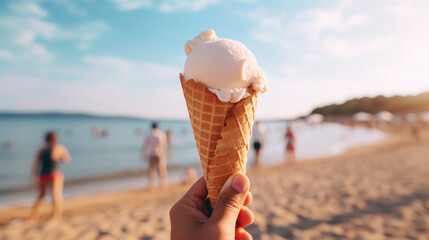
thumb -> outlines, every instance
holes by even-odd
[[[248,178],[241,173],[237,173],[229,177],[225,183],[220,193],[219,197],[212,214],[210,220],[217,222],[224,222],[225,224],[235,226],[237,219],[239,213],[242,207],[248,192],[250,184]]]

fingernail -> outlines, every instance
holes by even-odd
[[[249,182],[247,177],[243,175],[239,174],[238,174],[233,177],[231,185],[234,190],[240,193],[244,193],[247,190],[248,186],[248,182]]]

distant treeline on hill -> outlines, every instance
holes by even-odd
[[[182,119],[176,118],[178,119],[162,119],[139,117],[130,116],[114,115],[100,115],[85,113],[78,113],[56,112],[39,112],[41,113],[33,112],[0,112],[0,119],[4,119],[11,118],[15,119],[18,118],[30,118],[35,119],[33,118],[46,119],[99,119],[122,120],[130,120],[150,122],[156,121],[165,122],[178,122],[187,121],[189,120]]]
[[[421,94],[413,96],[397,96],[389,97],[379,96],[372,98],[367,97],[349,100],[341,104],[333,104],[326,106],[315,108],[311,114],[316,113],[324,115],[330,115],[334,116],[343,115],[350,115],[354,114],[358,112],[365,112],[369,113],[374,114],[381,111],[387,111],[395,114],[414,113],[429,111],[429,91]]]
[[[66,118],[70,119],[71,118],[82,119],[95,118],[93,119],[99,118],[120,119],[141,119],[136,117],[116,116],[109,116],[97,115],[82,113],[73,113],[51,112],[34,113],[18,112],[0,112],[0,117],[5,118],[25,118],[30,117],[35,118],[56,118],[54,119],[62,118]]]

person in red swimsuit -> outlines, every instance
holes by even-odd
[[[295,153],[295,134],[290,125],[288,125],[285,137],[287,143],[286,148],[286,161],[290,163],[294,163],[296,162]]]
[[[53,200],[53,205],[52,218],[61,218],[62,214],[62,205],[63,201],[62,196],[64,177],[59,168],[59,162],[70,162],[70,156],[67,149],[63,145],[57,144],[57,134],[54,132],[48,132],[45,137],[45,146],[38,150],[33,164],[31,177],[33,183],[38,185],[38,196],[32,210],[31,219],[36,220],[38,219],[41,206],[42,206],[47,187],[51,188]]]

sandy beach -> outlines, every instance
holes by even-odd
[[[251,188],[254,198],[251,208],[255,215],[255,222],[247,228],[255,239],[417,239],[421,240],[429,238],[429,132],[425,132],[421,140],[416,141],[410,137],[399,138],[394,136],[383,142],[375,145],[354,149],[340,156],[308,161],[293,165],[283,165],[250,171]],[[48,220],[50,205],[49,199],[43,210],[43,218],[38,222],[25,221],[30,211],[30,207],[17,207],[0,210],[0,239],[169,239],[169,209],[182,195],[190,185],[172,185],[161,189],[128,191],[102,194],[65,200],[64,218],[60,220]]]

